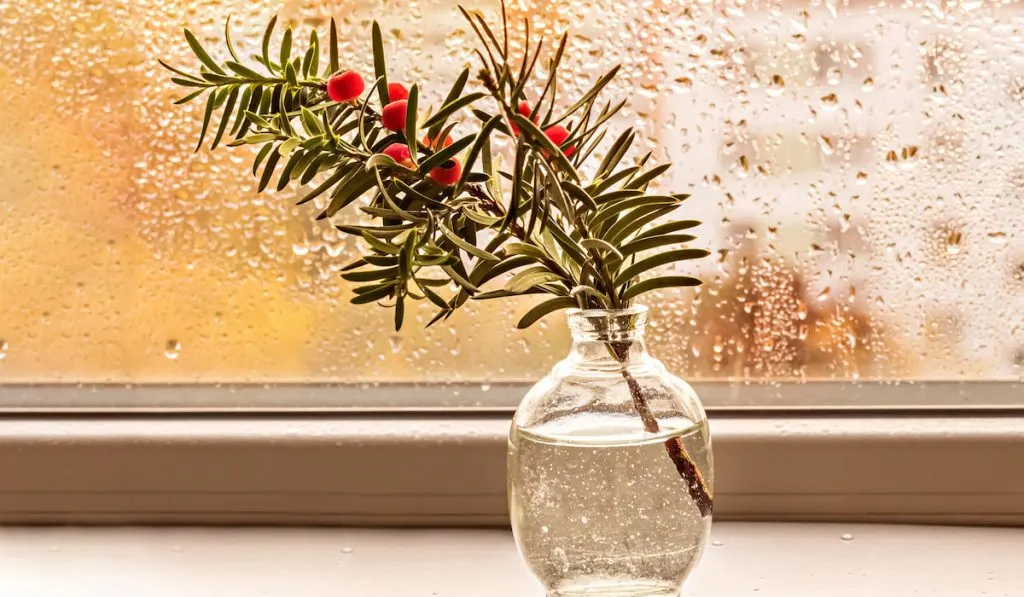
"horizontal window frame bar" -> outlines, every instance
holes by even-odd
[[[533,382],[493,382],[423,383],[390,382],[373,384],[288,383],[275,384],[0,384],[0,413],[86,413],[149,412],[211,413],[220,412],[311,413],[425,410],[508,411],[514,409]],[[811,380],[805,381],[759,382],[700,381],[692,383],[709,412],[786,410],[791,411],[855,411],[886,410],[923,411],[961,409],[1000,410],[1024,410],[1024,382],[1013,380],[939,380],[871,381]]]
[[[310,416],[240,415],[0,416],[0,523],[157,524],[302,524],[507,526],[505,459],[508,413],[396,416],[339,413]],[[716,465],[715,478],[716,518],[731,520],[813,520],[1007,524],[1024,523],[1024,415],[981,413],[966,416],[853,414],[787,415],[724,413],[711,416]]]

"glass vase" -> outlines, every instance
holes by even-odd
[[[511,427],[508,456],[508,486],[512,527],[519,551],[550,597],[625,597],[678,595],[682,583],[700,559],[711,525],[713,470],[711,444],[705,412],[695,392],[648,353],[643,337],[649,311],[643,306],[621,310],[573,310],[567,315],[573,341],[570,353],[528,392],[518,409]]]

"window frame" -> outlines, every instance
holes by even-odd
[[[269,524],[423,525],[428,526],[508,526],[504,465],[510,409],[469,410],[418,409],[255,412],[241,407],[233,412],[6,412],[0,416],[0,523]],[[930,409],[764,410],[712,408],[710,417],[716,464],[716,519],[1024,524],[1024,409]]]
[[[21,414],[220,413],[256,412],[273,413],[393,412],[397,413],[459,410],[463,412],[512,412],[534,382],[494,382],[465,381],[446,384],[428,382],[232,384],[0,384],[0,413]],[[706,380],[691,383],[709,412],[789,411],[793,412],[872,411],[890,414],[893,410],[931,412],[955,409],[982,411],[1024,409],[1024,380],[952,380],[823,380],[793,381],[754,380],[748,381]]]

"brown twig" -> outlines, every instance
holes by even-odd
[[[503,207],[486,193],[480,186],[471,184],[465,187],[468,194],[477,199],[480,203],[481,208],[493,215],[503,217],[506,213]],[[517,222],[510,222],[509,227],[515,236],[525,241],[527,238],[525,231]]]
[[[703,517],[711,515],[713,511],[713,499],[699,470],[678,436],[665,440],[665,448],[676,469],[685,482],[689,493]],[[641,420],[645,430],[649,433],[657,433],[661,430],[656,418],[651,411],[647,400],[639,383],[625,367],[627,361],[630,342],[608,342],[609,350],[623,367],[621,373],[628,386],[635,409]]]

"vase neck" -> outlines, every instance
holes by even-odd
[[[646,355],[647,350],[644,338],[644,333],[648,317],[647,307],[638,306],[620,310],[573,310],[569,312],[568,320],[573,342],[571,356],[575,361],[626,363]]]

